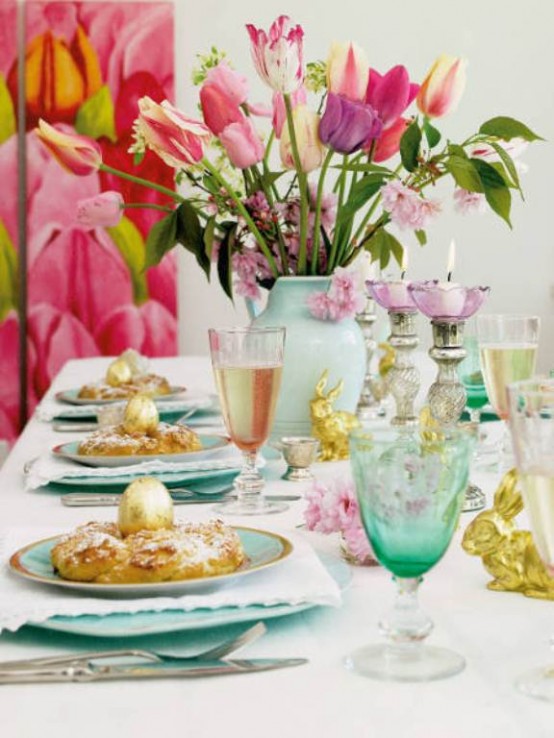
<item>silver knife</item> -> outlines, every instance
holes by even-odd
[[[173,677],[184,678],[225,675],[266,671],[302,665],[309,661],[304,658],[269,658],[267,659],[248,659],[220,661],[191,666],[189,661],[180,665],[174,661],[170,663],[153,663],[133,665],[96,665],[92,663],[82,662],[60,667],[41,667],[34,669],[0,670],[0,684],[56,682],[86,682],[110,680],[159,678],[169,678]]]
[[[122,494],[73,493],[63,494],[60,500],[64,506],[74,507],[119,506]],[[222,493],[212,494],[197,494],[182,496],[171,494],[174,505],[199,504],[209,504],[236,498],[236,496]],[[295,501],[301,499],[300,495],[264,495],[264,499],[271,501]]]
[[[97,422],[72,422],[68,423],[54,422],[52,426],[53,430],[57,432],[86,432],[98,430],[100,426]]]

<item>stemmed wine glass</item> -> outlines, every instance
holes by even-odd
[[[234,484],[238,499],[224,503],[218,508],[221,513],[247,515],[274,513],[287,509],[288,505],[267,501],[263,496],[264,480],[256,466],[257,453],[268,437],[272,426],[281,380],[284,350],[285,327],[267,327],[259,328],[209,329],[209,340],[212,364],[224,421],[231,439],[243,453],[244,465]]]
[[[388,638],[388,643],[365,646],[347,657],[346,666],[362,674],[378,679],[400,681],[429,681],[456,674],[465,667],[463,656],[447,649],[422,644],[433,628],[432,620],[418,607],[417,592],[422,576],[440,560],[448,547],[457,523],[468,481],[469,463],[473,442],[472,435],[462,430],[445,431],[430,438],[412,431],[388,429],[371,432],[356,430],[350,437],[351,461],[361,516],[366,534],[380,563],[393,574],[397,587],[397,598],[392,612],[379,623],[381,632]]]
[[[499,314],[485,314],[477,316],[477,333],[480,351],[480,360],[487,393],[491,404],[498,416],[504,421],[508,420],[509,412],[507,386],[511,383],[527,379],[534,376],[539,337],[540,319],[536,316],[509,315]],[[499,446],[499,465],[502,470],[508,468],[512,464],[511,451],[505,424],[504,429],[504,437]]]
[[[509,422],[519,478],[525,506],[530,522],[535,545],[549,575],[554,577],[554,379],[533,378],[529,380],[513,384],[508,387],[510,418]],[[541,699],[554,702],[554,667],[538,668],[523,674],[516,682],[517,687],[526,694]]]

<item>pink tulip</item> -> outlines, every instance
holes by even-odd
[[[221,62],[216,66],[209,70],[206,75],[206,84],[215,86],[224,91],[233,105],[238,106],[246,102],[248,91],[248,81],[244,76],[235,71],[226,62]]]
[[[36,132],[38,137],[62,166],[73,174],[81,176],[85,176],[97,171],[102,163],[101,147],[93,139],[73,133],[67,133],[48,124],[40,118]]]
[[[121,193],[114,191],[107,191],[97,196],[85,199],[79,200],[77,206],[77,219],[78,223],[86,228],[103,227],[111,227],[115,226],[120,222],[122,215],[124,202]]]
[[[301,85],[303,78],[303,29],[299,24],[291,29],[289,16],[282,15],[271,26],[268,34],[262,29],[258,29],[250,23],[246,26],[251,42],[251,53],[256,70],[261,79],[275,91],[287,94],[294,92]]]
[[[228,125],[218,136],[227,153],[232,164],[240,169],[244,169],[253,165],[259,162],[263,159],[265,152],[265,148],[250,118],[243,117],[241,121]]]
[[[302,172],[309,172],[319,167],[322,163],[325,152],[325,148],[318,135],[320,117],[305,105],[297,105],[292,114]],[[282,162],[285,167],[291,169],[295,168],[290,138],[289,125],[284,125],[280,143],[280,153]]]
[[[149,356],[166,356],[175,355],[175,349],[177,341],[177,320],[161,305],[154,300],[150,300],[140,307],[130,304],[118,308],[106,316],[104,320],[99,323],[94,335],[95,339],[103,354],[108,355],[117,355],[127,348],[134,348],[144,355]]]
[[[0,324],[0,355],[2,359],[2,382],[0,382],[0,439],[15,440],[19,424],[19,320],[16,312],[12,309]]]
[[[466,77],[465,70],[466,64],[465,60],[443,54],[437,58],[420,88],[417,98],[417,105],[421,112],[430,118],[443,116],[452,111],[456,108],[465,88]]]
[[[201,122],[187,117],[165,99],[160,105],[147,96],[138,100],[139,116],[136,122],[138,135],[142,137],[147,147],[153,151],[168,165],[177,168],[197,163],[204,157],[204,144],[208,142],[211,136],[209,129]]]
[[[404,133],[410,122],[408,119],[400,117],[391,126],[382,132],[378,139],[376,139],[376,144],[373,155],[373,161],[377,163],[385,161],[398,153],[400,146],[400,141]],[[368,145],[364,146],[364,150],[368,151],[371,145],[373,138]]]
[[[408,72],[404,66],[398,64],[382,76],[376,70],[370,69],[365,101],[370,104],[377,113],[382,121],[384,131],[392,126],[415,98],[419,89],[419,85],[410,83]]]
[[[335,93],[352,101],[361,102],[365,100],[369,74],[369,64],[363,50],[354,43],[345,43],[333,42],[327,60],[327,83],[329,92]]]
[[[286,119],[286,109],[283,94],[276,92],[273,95],[273,117],[272,122],[276,137],[280,139],[283,126]],[[297,106],[305,104],[307,101],[307,93],[305,88],[302,84],[296,91],[291,94],[291,102],[293,109]]]
[[[233,101],[232,97],[227,94],[225,90],[213,84],[204,84],[200,91],[200,99],[204,120],[207,126],[213,134],[217,136],[228,126],[233,123],[238,123],[242,121],[244,115],[237,104]]]

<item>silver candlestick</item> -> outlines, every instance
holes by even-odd
[[[371,366],[374,354],[377,347],[377,343],[373,335],[373,327],[377,317],[375,307],[375,302],[371,296],[367,296],[364,308],[356,317],[356,321],[360,327],[363,335],[366,351],[366,371],[360,396],[355,413],[361,421],[374,418],[379,415],[383,414],[380,404],[380,400],[375,397],[373,392],[374,380],[371,371]]]
[[[466,351],[463,345],[465,322],[461,320],[450,321],[440,320],[432,320],[433,347],[429,351],[429,355],[436,363],[438,367],[437,377],[431,386],[428,393],[428,403],[433,418],[442,425],[446,427],[456,425],[466,405],[466,391],[458,376],[458,365],[466,357]]]
[[[397,426],[406,426],[415,425],[419,422],[414,411],[414,401],[418,393],[420,385],[420,374],[412,359],[412,353],[419,343],[415,327],[416,312],[402,312],[390,310],[389,315],[391,331],[388,341],[395,351],[394,363],[388,375],[390,393],[393,395],[396,405],[396,415],[391,419],[391,424]]]

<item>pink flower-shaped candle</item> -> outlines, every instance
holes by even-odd
[[[417,308],[409,288],[412,283],[402,279],[395,281],[373,280],[367,280],[366,285],[371,295],[380,306],[391,312],[396,312],[417,313]]]
[[[430,319],[438,321],[463,321],[471,317],[481,306],[490,292],[490,287],[466,287],[460,284],[448,281],[442,282],[433,279],[432,281],[419,282],[411,284],[408,288],[411,297],[417,308]]]

